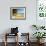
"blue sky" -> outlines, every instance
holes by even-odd
[[[16,10],[18,11],[16,12],[20,13],[24,13],[25,9],[26,8],[20,8]]]

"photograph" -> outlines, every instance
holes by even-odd
[[[26,7],[11,7],[10,10],[10,19],[13,20],[22,20],[26,19]]]

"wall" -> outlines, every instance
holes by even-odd
[[[31,28],[32,23],[33,24],[36,24],[36,0],[35,1],[33,0],[0,0],[0,34],[4,34],[2,33],[6,32],[6,30],[12,27],[17,27],[15,26],[19,27],[19,31],[22,32],[29,32],[30,34],[30,36],[32,36],[32,32],[33,32]],[[24,7],[22,6],[26,7],[26,20],[10,20],[10,7]]]

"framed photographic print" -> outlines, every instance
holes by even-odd
[[[26,7],[11,7],[10,10],[10,19],[13,20],[22,20],[26,19]]]

